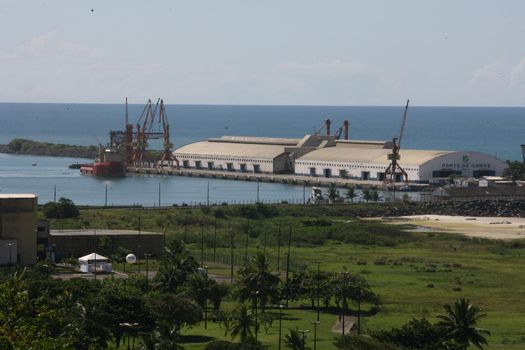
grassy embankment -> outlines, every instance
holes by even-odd
[[[382,205],[359,205],[350,206],[316,207],[284,206],[260,211],[226,207],[211,209],[196,209],[148,210],[141,213],[143,230],[166,230],[168,237],[185,238],[196,258],[200,261],[201,224],[205,225],[204,231],[206,264],[210,266],[210,273],[229,276],[229,265],[221,263],[230,255],[230,232],[234,233],[235,257],[242,263],[244,254],[245,232],[249,233],[249,255],[266,248],[276,267],[278,232],[279,223],[282,231],[281,270],[284,265],[288,224],[293,228],[291,258],[295,269],[316,270],[315,261],[322,261],[321,270],[336,272],[346,270],[362,274],[381,297],[383,304],[379,313],[363,321],[364,330],[383,329],[402,325],[412,318],[426,317],[435,322],[435,315],[442,311],[441,305],[460,297],[468,297],[489,315],[481,321],[481,326],[492,332],[487,349],[522,349],[525,345],[525,305],[522,300],[525,295],[525,275],[521,272],[525,266],[525,243],[518,241],[511,243],[468,238],[454,234],[412,233],[402,232],[399,227],[359,221],[353,214],[363,209],[376,211],[381,215]],[[126,228],[133,229],[137,227],[137,211],[111,209],[83,210],[80,219],[51,222],[54,228],[82,227],[103,228]],[[202,349],[204,340],[225,338],[224,330],[214,323],[209,323],[207,331],[203,329],[203,324],[183,331],[186,349]],[[283,335],[289,328],[314,329],[311,323],[315,318],[315,312],[300,309],[300,304],[309,305],[307,300],[293,304],[294,309],[286,310],[283,322]],[[320,349],[333,349],[334,334],[329,331],[337,319],[334,314],[322,313],[318,336]],[[277,349],[278,320],[275,320],[268,334],[261,330],[260,339],[267,344],[272,344],[271,349]],[[217,222],[217,263],[212,262],[215,219]],[[246,216],[262,218],[248,220]],[[232,307],[232,303],[225,303],[226,308]],[[308,337],[310,346],[313,336]]]

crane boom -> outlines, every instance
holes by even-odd
[[[398,140],[398,146],[400,147],[406,123],[407,117],[408,108],[409,104],[409,99],[407,99],[407,102],[405,107],[401,125]]]

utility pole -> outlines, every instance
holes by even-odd
[[[233,284],[234,265],[233,259],[234,257],[234,242],[233,237],[234,239],[232,227],[231,229],[230,227],[230,284]]]
[[[280,271],[280,257],[281,239],[281,225],[279,222],[278,231],[278,239],[277,256],[277,270]]]
[[[317,327],[320,322],[318,319],[317,321],[310,322],[314,325],[314,345],[313,350],[314,350],[318,349],[316,348],[317,340]]]
[[[278,349],[281,350],[281,341],[282,335],[281,331],[282,327],[282,310],[284,306],[285,305],[280,304],[279,307],[279,337],[278,335],[279,340],[278,345]]]
[[[319,304],[320,300],[319,296],[320,288],[320,266],[321,262],[319,260],[317,263],[317,286],[316,290],[317,308],[317,322],[321,321],[320,320],[320,306]],[[314,348],[315,350],[315,346],[314,344]]]
[[[306,182],[303,182],[303,204],[306,204]]]
[[[257,203],[259,203],[260,195],[260,180],[261,179],[257,178]]]
[[[107,207],[107,200],[108,190],[108,186],[106,182],[105,187],[105,205],[103,206]]]
[[[160,209],[161,205],[161,184],[159,181],[158,186],[158,206]]]
[[[213,261],[215,264],[216,260],[216,255],[217,237],[217,218],[215,218],[214,229],[214,235],[213,252]]]
[[[210,202],[210,184],[208,180],[207,185],[207,205],[209,208]]]
[[[93,242],[94,256],[95,259],[94,264],[94,271],[93,269],[94,276],[95,281],[96,279],[96,268],[97,256],[96,251],[97,245],[96,228],[94,231],[94,238]]]
[[[201,267],[204,267],[204,225],[201,225]]]
[[[287,262],[285,280],[286,280],[286,284],[287,286],[289,281],[290,261],[291,248],[292,232],[292,228],[290,224],[289,226],[289,232],[288,247]],[[288,308],[288,297],[286,300],[286,305]]]
[[[54,203],[56,203],[56,196],[57,192],[56,185],[54,185]]]
[[[245,269],[247,267],[248,259],[248,251],[249,235],[247,231],[245,234],[245,248],[244,261],[244,265]]]
[[[139,241],[137,252],[137,260],[138,270],[139,274],[141,272],[140,265],[140,260],[141,242],[141,212],[139,209],[138,224],[138,243]]]

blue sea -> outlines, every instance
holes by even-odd
[[[41,203],[53,200],[55,185],[57,189],[57,197],[69,197],[79,204],[103,205],[106,201],[106,184],[108,188],[108,205],[139,204],[151,206],[158,205],[158,190],[160,182],[161,194],[161,205],[207,202],[209,184],[211,202],[255,201],[257,191],[255,183],[195,178],[146,176],[132,176],[112,181],[80,176],[78,170],[68,170],[67,165],[81,160],[62,158],[27,156],[0,155],[0,193],[37,193]],[[226,135],[301,137],[320,127],[326,118],[332,119],[334,131],[347,118],[350,122],[350,137],[355,139],[376,140],[388,140],[398,135],[404,107],[328,106],[255,106],[167,105],[166,109],[171,128],[171,140],[177,147],[201,139]],[[409,107],[402,148],[481,151],[506,160],[518,160],[522,158],[520,144],[525,143],[525,107],[419,107]],[[123,129],[125,118],[125,104],[46,104],[0,103],[0,143],[6,143],[16,137],[56,143],[83,145],[94,145],[107,142],[109,130]],[[267,201],[303,201],[303,187],[262,183],[259,191],[260,199]],[[129,121],[135,123],[142,112],[144,105],[129,104]]]

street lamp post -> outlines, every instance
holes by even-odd
[[[320,323],[320,321],[319,320],[311,322],[314,326],[314,345],[313,350],[316,350],[317,336],[317,327]]]
[[[299,331],[302,335],[302,350],[306,349],[305,348],[306,341],[305,340],[305,334],[309,332],[309,330],[299,330]]]
[[[320,266],[321,262],[319,261],[317,261],[317,283],[316,290],[317,308],[317,319],[318,323],[320,319],[320,299],[319,295],[320,291]]]
[[[146,281],[149,283],[148,275],[149,273],[148,258],[152,255],[148,253],[144,253],[146,264]]]
[[[7,245],[9,249],[9,266],[13,265],[12,264],[12,243],[8,243]]]
[[[205,291],[204,304],[205,302],[204,309],[204,328],[207,329],[207,312],[208,286],[208,266],[204,266],[205,274]]]
[[[282,310],[284,307],[285,306],[281,304],[277,307],[279,307],[279,336],[278,349],[281,350],[281,346],[282,330]]]

